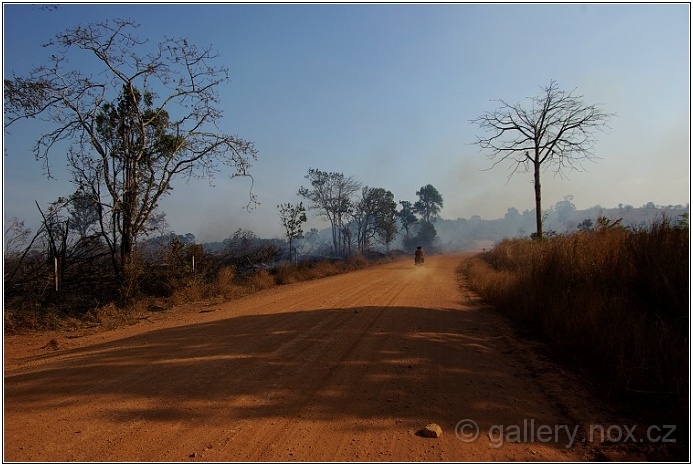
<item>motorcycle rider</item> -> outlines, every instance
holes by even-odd
[[[423,263],[424,261],[424,253],[421,246],[417,246],[417,248],[415,252],[415,262],[416,264]]]

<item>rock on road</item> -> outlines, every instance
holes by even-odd
[[[592,460],[590,444],[578,441],[571,446],[563,433],[550,441],[525,438],[513,443],[487,434],[493,426],[522,426],[525,420],[551,427],[603,422],[593,401],[577,385],[547,369],[547,362],[517,340],[505,320],[459,285],[456,268],[469,255],[429,256],[424,267],[415,268],[411,259],[323,279],[277,287],[222,304],[184,306],[174,312],[161,313],[132,326],[73,338],[65,331],[4,338],[4,461],[13,461],[481,461],[563,461]],[[430,422],[440,425],[444,434],[439,438],[424,438],[416,433]],[[472,427],[455,429],[466,418],[479,427],[479,436],[474,440]],[[57,351],[44,347],[51,338],[59,342]]]

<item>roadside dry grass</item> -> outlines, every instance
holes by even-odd
[[[629,229],[614,225],[596,232],[559,236],[539,241],[520,239],[506,240],[467,263],[464,270],[469,286],[487,301],[509,316],[519,330],[526,335],[546,341],[556,357],[575,365],[609,398],[644,408],[652,420],[687,425],[689,378],[689,229],[687,225],[674,225],[663,219],[647,228]]]
[[[365,268],[375,264],[390,260],[397,257],[386,257],[372,261],[362,256],[355,255],[342,260],[310,260],[295,264],[284,262],[268,269],[260,269],[250,273],[240,273],[232,266],[221,267],[211,276],[200,275],[185,277],[171,276],[156,284],[159,289],[171,290],[167,296],[154,296],[142,295],[123,306],[118,306],[112,302],[98,306],[78,315],[70,315],[59,308],[47,307],[36,309],[25,306],[15,306],[4,310],[4,334],[13,334],[29,331],[99,327],[103,329],[132,324],[143,318],[152,312],[159,312],[179,305],[203,301],[210,303],[219,303],[239,298],[271,287],[326,277]]]

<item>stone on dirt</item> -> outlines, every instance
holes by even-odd
[[[443,432],[441,427],[438,424],[432,423],[427,425],[417,433],[423,437],[432,438],[437,438],[441,437]]]
[[[57,340],[55,339],[51,339],[46,345],[41,348],[44,349],[52,350],[54,351],[59,349],[59,344]]]

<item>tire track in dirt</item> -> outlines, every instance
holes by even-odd
[[[320,409],[311,406],[311,399],[316,397],[321,398],[329,397],[332,390],[328,387],[336,376],[333,370],[345,361],[351,358],[356,348],[362,344],[363,336],[368,333],[377,322],[382,313],[382,309],[365,311],[357,308],[352,311],[346,310],[338,314],[339,318],[332,317],[313,327],[309,333],[314,335],[315,331],[324,327],[329,320],[335,324],[324,331],[324,335],[332,335],[336,329],[347,325],[347,321],[356,320],[358,324],[349,326],[352,337],[346,347],[334,346],[335,338],[331,337],[316,345],[304,348],[303,353],[293,354],[276,354],[283,360],[304,360],[303,369],[293,372],[293,378],[306,375],[308,382],[300,389],[305,395],[295,403],[300,419],[310,419],[315,416],[320,417]],[[248,452],[236,451],[245,457],[256,458],[267,458],[276,453],[277,443],[280,440],[293,446],[301,447],[301,438],[313,430],[308,426],[292,429],[291,425],[296,423],[295,419],[285,418],[280,421],[271,421],[272,434],[260,439],[257,438],[256,429],[249,430],[254,435],[234,439],[234,443],[242,445],[253,445]],[[377,293],[384,284],[382,280],[368,281],[365,287],[360,279],[351,288],[340,295],[338,302],[354,302],[354,296],[384,296],[388,302],[392,302],[401,292],[405,284],[389,284],[382,293]],[[311,366],[319,357],[333,362],[328,367],[317,370]],[[308,443],[308,451],[313,443],[320,444],[322,440],[318,432],[318,436]],[[293,459],[292,448],[287,447],[287,460]],[[279,350],[289,349],[287,345]],[[309,357],[304,357],[304,353],[309,353]],[[269,394],[270,398],[279,394]]]
[[[200,305],[191,305],[147,323],[68,341],[65,334],[17,337],[5,342],[5,461],[551,461],[593,459],[584,444],[566,448],[564,441],[544,443],[508,443],[494,449],[483,434],[476,442],[464,443],[455,436],[454,428],[461,419],[474,419],[483,433],[496,424],[516,424],[529,417],[545,424],[592,421],[591,404],[560,398],[560,391],[545,392],[551,384],[537,382],[530,351],[516,343],[507,322],[459,291],[455,270],[464,256],[432,257],[421,269],[403,261],[310,282],[285,285],[213,307],[215,312],[199,313]],[[418,438],[416,431],[431,421],[440,424],[446,433],[439,439]],[[58,339],[62,348],[52,354],[40,349],[50,337]]]

